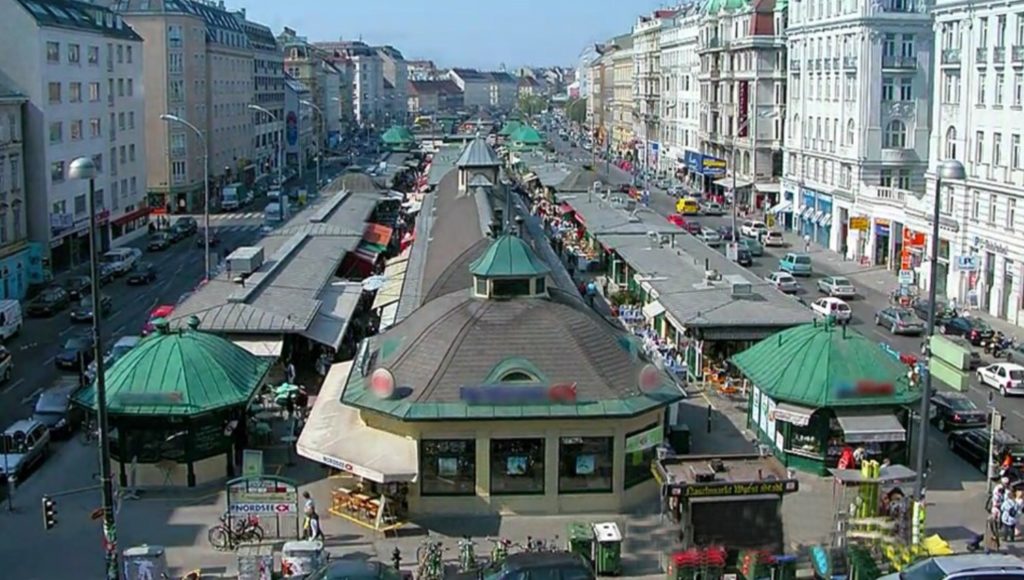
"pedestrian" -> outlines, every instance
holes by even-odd
[[[304,491],[302,495],[304,502],[303,510],[305,515],[309,516],[310,515],[316,514],[316,509],[315,502],[311,495],[309,491]]]
[[[291,384],[295,384],[296,378],[296,370],[292,361],[290,359],[285,370],[287,382]]]
[[[1008,498],[1003,501],[1000,511],[1000,521],[1002,525],[1003,536],[1003,540],[1008,543],[1014,541],[1017,525],[1019,520],[1021,507],[1024,502],[1024,491],[1018,491],[1013,499]]]
[[[593,307],[596,298],[598,294],[597,284],[592,280],[586,284],[585,290],[585,294],[589,305]]]

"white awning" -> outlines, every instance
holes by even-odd
[[[645,317],[649,319],[652,319],[664,313],[666,309],[659,301],[655,300],[643,306],[642,311]]]
[[[381,310],[378,328],[378,332],[382,332],[394,325],[397,317],[399,302],[396,301],[386,306]]]
[[[733,188],[733,177],[724,177],[715,181],[714,184],[729,190]],[[735,185],[738,190],[752,185],[752,182],[744,179],[737,178]]]
[[[314,341],[337,350],[340,346],[343,340],[355,309],[362,294],[362,286],[359,282],[339,281],[334,281],[317,297],[321,304],[309,327],[300,334]]]
[[[400,299],[405,279],[406,271],[408,264],[408,260],[402,260],[387,265],[383,274],[385,281],[383,286],[377,290],[372,307],[374,310],[398,301]]]
[[[805,206],[800,213],[800,217],[804,219],[810,219],[812,215],[816,212],[812,206]]]
[[[769,183],[756,183],[754,187],[756,191],[763,193],[778,193],[781,191],[781,187],[779,183],[767,182]]]
[[[233,343],[254,355],[269,358],[279,358],[282,352],[283,341],[280,339],[271,339],[269,340],[232,340]]]
[[[403,203],[402,206],[408,214],[413,214],[418,213],[421,209],[422,205],[422,201],[414,199]]]
[[[826,214],[819,223],[823,226],[830,226],[832,222],[832,215],[830,214]]]
[[[811,217],[812,221],[816,223],[820,222],[824,215],[824,212],[820,211],[815,211]]]
[[[796,426],[804,427],[808,425],[812,416],[816,409],[790,403],[781,402],[776,405],[774,412],[775,413],[774,420],[779,421],[786,422]]]
[[[837,409],[836,413],[838,421],[844,433],[845,441],[851,443],[884,442],[900,442],[906,440],[906,430],[900,423],[896,416],[890,412],[874,414]]]
[[[779,203],[774,206],[770,209],[768,213],[775,215],[782,213],[792,212],[792,202],[787,200]]]
[[[379,483],[404,482],[415,482],[418,474],[418,456],[416,440],[367,426],[362,420],[358,410],[342,403],[341,398],[352,367],[352,360],[331,366],[296,445],[298,455]]]

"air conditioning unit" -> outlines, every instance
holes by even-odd
[[[730,286],[732,296],[737,297],[748,296],[753,294],[752,284],[744,277],[740,275],[730,275],[725,277]]]

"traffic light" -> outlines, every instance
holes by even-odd
[[[42,507],[44,519],[44,526],[46,530],[50,530],[57,525],[57,521],[56,517],[57,513],[56,504],[55,500],[47,496],[42,496]]]

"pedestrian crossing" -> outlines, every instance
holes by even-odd
[[[262,220],[264,215],[263,212],[253,211],[248,212],[214,213],[210,214],[209,218],[212,224],[218,222],[252,220],[257,219]],[[188,214],[180,215],[176,214],[173,218],[186,217],[190,217],[194,219],[201,225],[204,220],[204,214]]]

